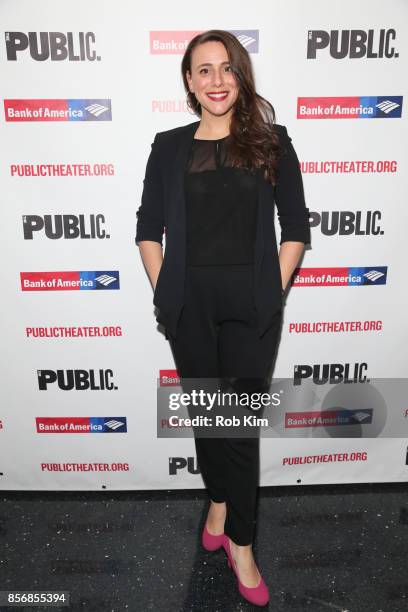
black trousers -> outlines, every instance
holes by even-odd
[[[263,392],[271,374],[271,370],[277,347],[281,321],[281,310],[270,327],[259,339],[256,324],[256,311],[253,300],[254,268],[252,264],[186,266],[185,302],[179,318],[176,338],[167,334],[178,373],[181,378],[190,377],[259,379]],[[247,545],[252,543],[255,524],[256,506],[259,481],[259,436],[251,438],[204,438],[195,436],[195,442],[198,464],[211,501],[226,502],[227,512],[224,532],[238,545]]]

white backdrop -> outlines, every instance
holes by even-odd
[[[0,171],[2,202],[1,244],[3,265],[2,302],[2,402],[0,410],[0,487],[4,489],[159,489],[203,487],[191,439],[156,439],[156,388],[158,376],[175,367],[169,345],[155,322],[151,287],[133,239],[146,162],[155,133],[197,120],[187,110],[180,72],[182,52],[195,33],[216,27],[234,32],[251,53],[259,93],[271,101],[277,113],[277,123],[286,125],[302,165],[306,202],[312,214],[312,248],[307,250],[286,301],[283,329],[274,376],[291,379],[297,366],[349,365],[364,364],[370,378],[405,377],[407,360],[407,294],[404,282],[407,211],[407,123],[402,98],[406,93],[408,4],[403,0],[350,2],[259,1],[254,11],[227,0],[222,3],[208,0],[205,11],[192,10],[190,2],[143,2],[94,0],[57,3],[47,0],[2,0],[0,12],[4,34],[0,48],[2,98]],[[263,439],[261,445],[262,485],[273,485],[406,480],[406,404],[386,418],[395,420],[400,438],[335,437]],[[300,279],[313,273],[310,268],[335,274],[357,273],[365,285],[303,284]],[[347,233],[336,229],[335,221],[349,212],[359,220]],[[331,108],[330,115],[305,115],[297,108]],[[334,323],[340,330],[315,328],[315,323]],[[376,218],[375,233],[366,231],[366,220]],[[365,45],[346,43],[367,38]],[[101,389],[101,375],[108,387]]]

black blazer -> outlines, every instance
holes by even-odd
[[[143,240],[152,240],[163,244],[163,231],[166,239],[163,260],[153,297],[153,304],[160,310],[156,320],[163,325],[169,333],[176,337],[177,324],[184,301],[185,255],[186,246],[184,176],[190,145],[200,123],[196,122],[156,134],[147,163],[141,203],[136,213],[137,219],[135,241],[137,245]],[[259,337],[267,330],[276,312],[282,309],[282,285],[277,245],[274,226],[274,203],[276,203],[281,232],[280,243],[290,240],[310,243],[309,209],[305,205],[302,177],[298,159],[285,126],[274,124],[286,152],[279,161],[277,184],[275,188],[258,174],[259,194],[255,251],[254,301],[258,316],[258,331]]]

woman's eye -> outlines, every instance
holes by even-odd
[[[201,74],[208,74],[209,70],[208,68],[203,68],[198,72]],[[232,70],[231,66],[226,66],[224,71],[231,72]]]

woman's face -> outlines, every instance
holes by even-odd
[[[204,109],[213,115],[221,116],[231,110],[238,96],[238,88],[235,77],[232,71],[225,46],[220,41],[208,41],[197,46],[192,52],[191,65],[191,75],[188,70],[186,75],[190,91],[194,93],[204,112]]]

